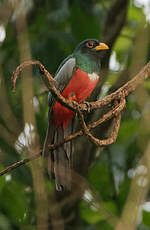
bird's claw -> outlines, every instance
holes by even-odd
[[[72,100],[72,103],[76,110],[79,111],[81,110],[81,108],[80,104],[79,104]]]
[[[88,114],[90,111],[91,113],[91,104],[88,102],[86,101],[82,102],[86,105],[87,109]]]

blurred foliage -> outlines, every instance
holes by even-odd
[[[89,204],[84,199],[80,204],[80,214],[82,221],[79,222],[78,229],[93,229],[110,230],[115,229],[108,220],[108,216],[103,208],[113,215],[119,218],[125,204],[129,192],[132,179],[136,173],[135,168],[138,164],[147,145],[141,146],[140,142],[142,138],[141,132],[143,125],[143,114],[150,111],[150,107],[149,103],[141,107],[138,102],[137,96],[134,94],[129,96],[126,108],[124,111],[118,138],[116,143],[104,149],[94,164],[89,171],[88,181],[101,199],[96,202],[103,203],[101,210],[96,209],[91,203]],[[66,56],[70,54],[77,43],[86,38],[95,38],[100,39],[102,36],[108,10],[111,4],[111,0],[104,1],[62,0],[33,0],[32,5],[27,14],[28,35],[30,43],[32,58],[41,61],[46,67],[50,73],[54,74],[60,63]],[[0,42],[0,131],[0,169],[4,168],[10,164],[24,158],[24,152],[28,146],[20,146],[18,141],[22,141],[19,137],[24,130],[23,113],[20,81],[18,81],[16,94],[12,94],[10,84],[12,72],[14,71],[20,62],[19,52],[15,22],[16,19],[15,12],[11,11],[11,13],[0,18],[0,24],[5,26],[6,34],[5,40]],[[36,229],[36,214],[35,195],[33,189],[33,182],[29,164],[27,164],[0,178],[0,230],[15,230],[19,229],[30,230]],[[117,80],[124,69],[128,70],[130,76],[133,60],[135,39],[143,34],[139,34],[139,28],[148,29],[149,25],[143,12],[143,7],[137,7],[134,3],[135,1],[131,0],[128,9],[127,21],[119,36],[116,40],[113,50],[117,58],[112,60],[119,69],[110,68],[109,76],[104,85],[107,90]],[[39,77],[39,73],[34,68],[34,101],[37,126],[41,147],[44,141],[47,125],[47,114],[48,110],[47,99],[47,93],[44,93],[45,88],[43,83]],[[150,229],[150,212],[146,211],[140,213],[138,229]],[[150,31],[149,33],[147,52],[141,58],[144,64],[150,59]],[[149,80],[144,83],[144,89],[147,93],[149,98],[150,90],[150,82]],[[0,0],[0,8],[8,1]],[[139,46],[135,49],[140,49],[140,43]],[[150,199],[149,193],[147,199]]]

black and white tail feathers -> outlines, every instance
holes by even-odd
[[[70,191],[71,189],[72,178],[71,173],[73,156],[73,152],[72,143],[70,142],[60,145],[60,147],[56,148],[57,149],[51,151],[48,146],[51,144],[55,144],[62,143],[65,137],[66,137],[71,134],[72,134],[73,128],[73,121],[63,130],[62,126],[59,126],[57,129],[52,118],[52,111],[49,111],[49,120],[47,132],[45,141],[43,149],[43,156],[48,159],[46,159],[48,166],[48,173],[51,179],[53,178],[55,181],[56,186],[56,190],[61,191]]]

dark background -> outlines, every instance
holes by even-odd
[[[11,92],[11,77],[13,72],[20,63],[26,60],[39,60],[53,76],[61,61],[72,52],[75,46],[81,41],[88,38],[95,38],[107,43],[111,47],[110,51],[103,61],[101,81],[92,97],[93,101],[113,91],[135,76],[150,58],[150,30],[148,18],[150,14],[150,2],[145,6],[144,1],[122,0],[46,0],[19,0],[14,1],[0,0],[0,7],[0,166],[1,170],[11,164],[39,151],[43,144],[46,132],[48,107],[47,102],[47,90],[40,78],[40,74],[36,68],[28,68],[17,82],[17,89],[15,94]],[[150,82],[148,80],[127,98],[127,105],[123,113],[119,135],[115,144],[105,148],[99,149],[88,141],[86,137],[80,138],[75,141],[78,160],[78,167],[80,172],[84,177],[76,183],[82,186],[83,180],[86,185],[84,193],[76,195],[74,199],[67,200],[65,196],[58,196],[60,202],[56,202],[56,195],[54,191],[54,186],[51,182],[44,179],[41,160],[35,160],[33,164],[29,163],[5,175],[0,178],[0,230],[16,230],[21,229],[25,230],[66,229],[95,230],[99,229],[104,230],[129,230],[133,229],[146,230],[150,229],[150,199],[149,192],[150,170],[149,160],[150,150]],[[108,123],[100,129],[96,129],[95,134],[104,138],[110,124]],[[99,111],[89,116],[89,120],[97,119]]]

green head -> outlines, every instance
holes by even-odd
[[[101,64],[102,52],[102,51],[107,50],[110,48],[104,43],[100,43],[98,40],[94,39],[88,39],[83,41],[74,49],[73,55],[76,59],[77,66],[82,70],[89,73],[95,72],[99,73]]]

